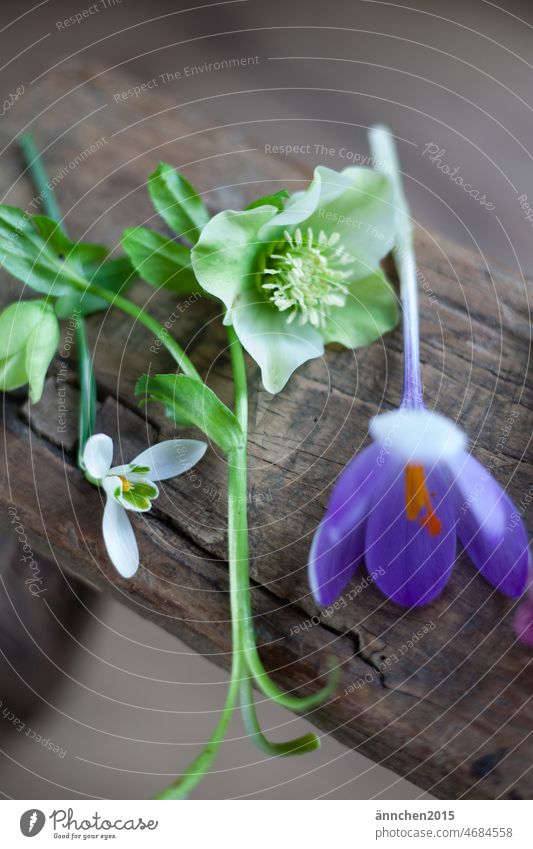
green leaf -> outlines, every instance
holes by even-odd
[[[62,232],[57,224],[44,216],[31,217],[22,211],[13,207],[0,205],[0,264],[12,275],[38,292],[56,297],[78,291],[80,287],[87,285],[79,257],[76,257],[75,246]]]
[[[117,294],[122,294],[129,286],[135,278],[135,272],[128,257],[121,257],[106,262],[90,274],[90,281],[96,283],[111,292]],[[103,299],[89,293],[76,293],[60,296],[55,303],[55,314],[61,319],[69,318],[74,312],[79,312],[83,317],[111,307],[109,303]]]
[[[273,194],[263,196],[254,201],[244,208],[247,210],[253,209],[265,205],[275,206],[279,213],[284,207],[284,201],[289,198],[289,194],[287,190],[283,189]]]
[[[154,376],[142,375],[136,385],[135,393],[144,397],[142,403],[149,401],[157,401],[164,404],[166,413],[177,425],[198,427],[202,431],[226,453],[243,444],[244,436],[238,421],[233,413],[216,395],[211,389],[198,380],[183,375],[167,374]]]
[[[39,401],[42,395],[44,381],[50,363],[56,352],[60,337],[58,321],[50,304],[42,300],[14,302],[0,314],[0,389],[7,391],[29,384],[31,401],[35,403]]]
[[[80,267],[85,270],[102,263],[109,253],[109,249],[103,245],[81,242],[73,242],[66,235],[59,224],[55,220],[43,215],[34,215],[31,220],[47,244],[54,249],[61,258],[79,263]]]
[[[202,200],[187,179],[171,166],[165,163],[160,163],[154,172],[149,176],[148,189],[152,201],[157,211],[176,234],[185,238],[192,243],[196,242],[201,230],[209,219],[209,214]]]
[[[155,286],[162,286],[169,289],[179,295],[187,295],[199,289],[191,264],[190,250],[182,245],[151,230],[143,227],[135,227],[126,229],[122,238],[122,246],[142,279]]]

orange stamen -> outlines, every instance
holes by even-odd
[[[124,493],[129,491],[134,488],[134,484],[130,482],[127,478],[121,475],[119,475],[120,481],[121,479],[122,490]]]
[[[409,521],[418,521],[421,527],[425,527],[431,536],[438,536],[442,529],[442,523],[437,516],[433,507],[429,493],[427,489],[423,465],[407,465],[405,468],[406,498],[406,515]],[[425,511],[421,517],[420,513],[423,511]]]

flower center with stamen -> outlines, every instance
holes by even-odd
[[[299,227],[292,234],[285,230],[283,240],[277,243],[272,253],[266,257],[259,279],[260,289],[268,294],[270,300],[282,312],[288,311],[287,320],[288,325],[296,318],[301,325],[308,322],[315,327],[323,327],[332,307],[345,305],[349,290],[346,282],[352,273],[349,267],[355,261],[340,243],[340,233],[327,234],[322,230],[315,236],[311,227],[304,234]]]
[[[125,477],[121,475],[119,475],[120,480],[121,482],[122,490],[123,494],[128,492],[134,488],[134,484]]]
[[[405,490],[406,512],[407,519],[411,521],[418,521],[421,527],[425,527],[430,536],[438,536],[442,529],[442,523],[435,513],[427,487],[423,465],[409,465],[405,466]]]

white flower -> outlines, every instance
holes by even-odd
[[[103,535],[109,557],[122,577],[130,577],[138,570],[139,556],[136,540],[126,511],[145,512],[151,510],[151,501],[159,496],[159,490],[154,481],[164,480],[182,474],[195,465],[204,455],[207,445],[199,440],[182,439],[168,440],[150,447],[137,456],[131,463],[111,468],[114,441],[106,434],[100,433],[92,436],[86,443],[83,460],[88,474],[105,490],[107,498],[103,519]]]

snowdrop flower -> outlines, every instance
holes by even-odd
[[[102,526],[104,539],[108,554],[115,567],[122,576],[128,578],[134,575],[139,565],[139,553],[134,533],[126,511],[145,512],[151,510],[151,503],[160,493],[155,481],[165,480],[183,473],[195,465],[204,455],[207,445],[201,441],[186,439],[177,439],[165,441],[150,447],[137,456],[128,464],[112,467],[113,441],[107,434],[99,433],[90,437],[86,444],[83,457],[85,468],[91,479],[105,490],[107,497]]]
[[[506,596],[515,597],[523,594],[528,580],[528,539],[522,519],[502,487],[467,450],[466,435],[449,419],[424,407],[420,374],[416,271],[408,212],[400,181],[394,148],[387,132],[377,128],[370,132],[376,159],[386,164],[396,187],[397,233],[395,253],[401,284],[404,333],[404,392],[400,409],[374,417],[370,423],[371,444],[349,463],[333,490],[325,515],[315,534],[309,558],[309,580],[315,600],[322,605],[334,603],[363,559],[377,586],[392,600],[405,607],[427,604],[441,592],[449,578],[455,561],[457,537],[483,577]],[[523,609],[515,626],[533,643],[533,606],[530,601]]]

